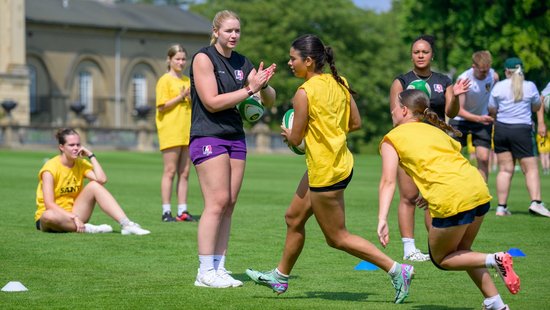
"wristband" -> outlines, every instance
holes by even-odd
[[[96,157],[94,153],[91,154],[87,157],[90,159],[92,159],[94,157]]]
[[[254,94],[255,93],[251,90],[250,86],[246,86],[246,90],[249,96],[253,96]]]
[[[270,86],[267,84],[260,89],[264,90],[268,87]]]

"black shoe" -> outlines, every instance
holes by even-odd
[[[162,217],[162,221],[165,222],[174,222],[177,220],[173,217],[172,216],[171,212],[165,212],[167,213],[163,213]]]

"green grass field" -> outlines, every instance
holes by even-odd
[[[313,217],[308,224],[308,237],[305,248],[293,272],[288,292],[278,297],[267,288],[255,285],[247,279],[244,270],[250,267],[263,270],[274,268],[279,260],[285,236],[284,213],[305,166],[303,157],[288,155],[249,155],[244,183],[234,216],[227,266],[235,277],[246,282],[242,288],[224,289],[196,288],[193,284],[198,265],[196,239],[197,223],[162,223],[160,201],[161,155],[156,153],[96,152],[110,179],[107,185],[130,217],[152,232],[149,236],[121,236],[118,224],[97,210],[90,222],[112,224],[116,233],[100,235],[40,233],[34,227],[35,195],[38,171],[45,159],[54,155],[54,151],[29,152],[0,150],[0,288],[10,281],[19,281],[29,288],[27,292],[0,292],[0,308],[5,309],[395,309],[480,309],[483,297],[464,272],[442,272],[429,263],[415,263],[416,273],[409,296],[404,305],[392,304],[394,291],[386,274],[381,271],[355,271],[355,267],[361,260],[327,246]],[[513,309],[541,309],[550,307],[549,280],[546,273],[550,246],[550,219],[530,216],[527,211],[529,201],[522,173],[517,173],[514,179],[509,204],[513,217],[498,218],[490,211],[474,246],[478,251],[489,252],[520,248],[527,256],[515,259],[515,267],[522,280],[522,291],[517,295],[511,295],[499,279],[495,279],[503,299]],[[356,156],[354,178],[346,193],[347,226],[349,230],[378,244],[376,235],[377,215],[377,191],[380,172],[380,158],[373,155]],[[402,247],[397,226],[396,199],[390,214],[391,241],[385,253],[401,261]],[[191,214],[201,214],[202,199],[195,173],[190,178],[189,202]],[[423,251],[427,250],[422,216],[417,215],[416,243]],[[542,194],[550,194],[550,176],[542,176]],[[490,178],[490,191],[495,192],[493,173]]]

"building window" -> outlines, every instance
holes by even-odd
[[[36,67],[30,65],[28,66],[29,80],[30,83],[29,88],[30,112],[34,113],[38,112],[37,93]]]
[[[93,113],[93,81],[91,73],[87,71],[81,71],[79,74],[79,99],[81,104],[85,106],[84,113]]]
[[[138,107],[147,105],[147,81],[144,75],[138,73],[133,75],[132,83],[133,85],[133,97],[134,107]]]

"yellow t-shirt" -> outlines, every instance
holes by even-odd
[[[540,154],[550,153],[550,135],[549,137],[550,131],[548,131],[547,134],[546,138],[544,138],[538,134],[536,135],[536,139],[538,150]]]
[[[325,187],[338,183],[349,176],[353,167],[353,156],[347,147],[346,136],[349,130],[350,106],[350,94],[346,88],[341,85],[329,74],[323,74],[313,77],[299,87],[307,92],[308,104],[308,126],[305,133],[306,159],[310,187]]]
[[[72,211],[74,201],[81,191],[83,187],[83,183],[86,173],[93,169],[91,163],[86,160],[80,158],[76,159],[74,166],[71,168],[64,166],[61,162],[60,155],[57,155],[46,162],[41,169],[38,174],[39,183],[36,192],[36,198],[37,210],[35,213],[35,221],[39,220],[45,209],[42,187],[42,173],[46,171],[50,172],[52,174],[54,181],[54,194],[56,204],[68,211]]]
[[[383,139],[387,140],[392,143],[398,154],[400,165],[413,180],[423,197],[428,201],[430,214],[434,218],[446,218],[474,208],[488,202],[492,199],[487,185],[478,170],[460,153],[461,149],[461,144],[441,130],[431,125],[420,122],[413,122],[400,125],[391,130]]]
[[[156,109],[156,123],[159,141],[159,148],[162,150],[172,147],[189,145],[191,120],[191,101],[187,98],[170,109],[162,112]],[[180,79],[167,73],[158,80],[156,87],[156,107],[164,104],[168,101],[180,95],[182,88],[190,88],[190,77],[184,76]]]

